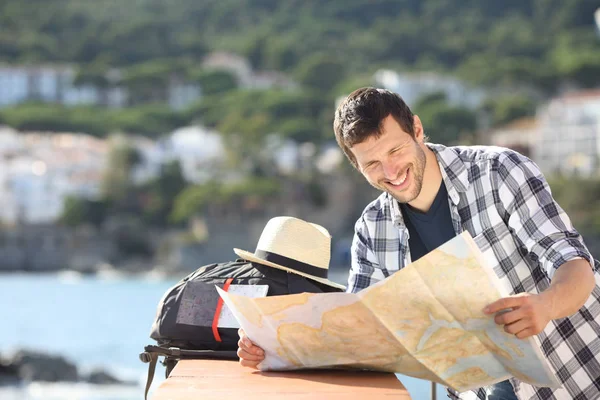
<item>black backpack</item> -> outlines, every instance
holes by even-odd
[[[266,290],[266,295],[271,296],[304,293],[340,292],[341,290],[286,271],[239,259],[231,262],[210,264],[202,267],[184,278],[166,292],[159,302],[156,317],[151,329],[150,337],[158,344],[146,346],[140,357],[141,361],[149,364],[148,376],[145,392],[146,397],[154,376],[157,361],[160,356],[164,357],[163,364],[166,368],[165,374],[167,378],[179,359],[237,359],[238,327],[218,327],[219,318],[224,305],[214,286],[226,288],[243,285],[259,285]]]

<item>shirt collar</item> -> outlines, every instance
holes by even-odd
[[[453,149],[439,144],[427,143],[425,144],[435,153],[442,175],[445,184],[450,197],[454,204],[458,205],[460,199],[459,194],[467,191],[470,185],[467,167],[463,161]]]
[[[433,151],[436,156],[441,172],[444,183],[449,196],[454,205],[458,205],[460,198],[459,193],[466,192],[470,186],[467,167],[454,150],[443,145],[430,143],[426,143],[429,149]],[[390,205],[392,220],[395,225],[405,225],[399,203],[388,193],[386,193],[387,198]]]

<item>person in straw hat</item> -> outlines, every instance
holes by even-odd
[[[523,339],[536,335],[542,344],[542,351],[562,384],[558,389],[534,387],[512,378],[492,386],[460,394],[448,391],[451,398],[512,400],[517,399],[573,399],[588,400],[600,398],[600,263],[594,260],[569,218],[553,198],[547,182],[535,163],[515,151],[498,147],[472,146],[448,147],[428,142],[420,119],[410,109],[399,95],[383,89],[361,88],[350,94],[339,106],[335,114],[334,129],[337,142],[351,163],[370,184],[383,192],[377,199],[367,206],[355,226],[348,291],[357,292],[385,278],[465,230],[494,252],[499,263],[493,270],[502,282],[512,289],[512,295],[488,305],[484,310],[507,332]],[[265,355],[240,331],[239,352],[242,365],[256,367]]]

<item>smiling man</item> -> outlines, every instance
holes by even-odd
[[[563,386],[557,389],[533,387],[513,379],[467,393],[448,393],[453,398],[500,400],[529,399],[597,399],[600,392],[600,263],[594,260],[566,214],[554,200],[544,177],[531,160],[509,149],[480,146],[447,147],[427,142],[422,123],[398,95],[383,89],[363,88],[353,92],[339,106],[335,115],[334,129],[337,141],[351,163],[372,185],[384,193],[366,207],[355,226],[348,291],[357,292],[389,276],[465,230],[475,237],[480,236],[500,259],[500,275],[512,288],[512,296],[488,305],[484,311],[492,315],[507,308],[511,311],[495,315],[495,321],[520,339],[538,335],[544,353]],[[255,367],[265,356],[241,331],[239,355],[243,365]],[[507,248],[507,237],[512,248]]]

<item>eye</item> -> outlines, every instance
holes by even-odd
[[[375,162],[370,162],[366,164],[363,168],[363,170],[367,170],[372,168],[375,164]]]

